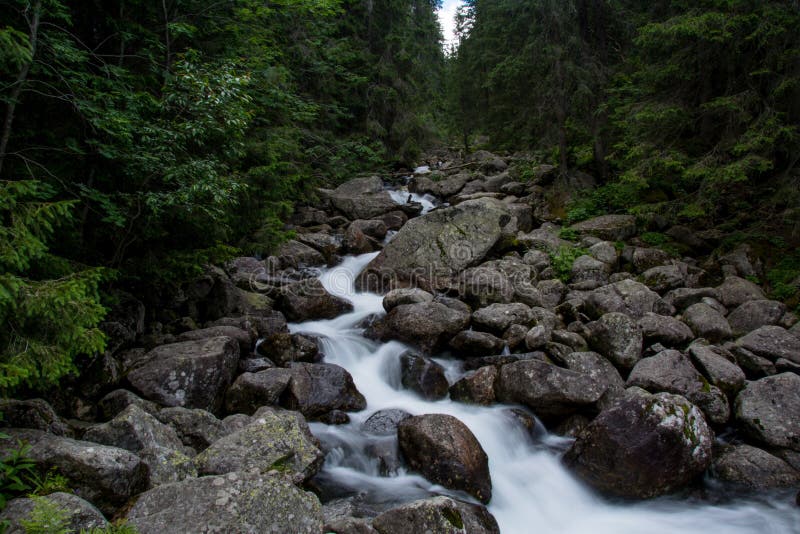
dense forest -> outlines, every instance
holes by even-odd
[[[603,213],[626,212],[688,224],[715,235],[723,248],[747,239],[781,251],[784,262],[769,281],[784,300],[792,297],[800,259],[790,253],[800,220],[797,162],[800,157],[800,7],[795,0],[775,1],[467,0],[459,12],[456,44],[443,52],[436,0],[304,0],[203,2],[195,0],[72,2],[57,0],[5,0],[0,13],[0,95],[3,120],[0,135],[0,322],[0,384],[5,390],[54,382],[74,369],[73,358],[102,350],[105,341],[97,325],[114,302],[110,287],[140,291],[177,282],[196,273],[200,263],[221,261],[238,253],[264,256],[287,236],[284,224],[296,201],[313,199],[315,187],[335,185],[364,171],[409,166],[431,147],[482,148],[516,154],[522,179],[538,164],[555,164],[564,173],[585,172],[596,178],[601,187],[573,203],[565,216],[569,223]]]

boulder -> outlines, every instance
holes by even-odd
[[[767,377],[749,383],[738,395],[735,402],[736,419],[746,434],[755,440],[769,447],[784,448],[800,451],[800,376],[792,373],[784,373]]]
[[[324,256],[318,251],[307,245],[295,240],[289,240],[278,247],[273,255],[277,257],[279,266],[282,269],[292,268],[299,269],[324,265],[326,264]]]
[[[292,376],[292,370],[282,368],[273,368],[253,373],[242,373],[233,383],[226,393],[226,411],[230,413],[244,413],[250,415],[263,406],[279,404],[281,394],[287,389]]]
[[[219,476],[208,476],[160,486],[141,495],[128,513],[127,521],[140,534],[162,534],[192,532],[207,534],[214,532],[224,532],[232,534],[256,534],[264,532],[265,524],[274,532],[290,532],[300,534],[319,534],[322,530],[323,521],[320,503],[315,496],[296,487],[286,478],[277,475],[237,472]]]
[[[591,316],[597,318],[607,313],[614,312],[623,313],[635,319],[642,318],[646,312],[658,312],[656,305],[660,300],[659,295],[644,285],[633,280],[628,279],[601,287],[591,292],[586,299],[586,311]]]
[[[629,248],[626,247],[624,255],[625,259],[632,265],[636,272],[643,273],[652,268],[666,265],[671,259],[669,254],[661,249],[653,248],[644,248],[636,247],[628,253]]]
[[[241,471],[266,473],[272,470],[277,470],[290,476],[296,484],[307,480],[320,470],[324,458],[319,443],[311,433],[305,419],[299,413],[262,407],[253,417],[247,426],[216,441],[196,457],[194,462],[200,475],[222,475],[233,472]]]
[[[431,533],[442,534],[499,534],[500,530],[495,519],[484,506],[467,503],[443,496],[438,496],[405,504],[382,513],[373,520],[372,525],[375,532],[382,534]]]
[[[762,490],[797,486],[800,482],[800,473],[783,460],[761,449],[743,444],[726,447],[716,457],[711,466],[711,474],[717,479],[744,486],[754,490]]]
[[[379,177],[356,178],[341,185],[328,194],[333,206],[346,217],[351,220],[373,218],[397,209],[397,205],[392,199],[388,191],[384,190],[382,181]]]
[[[148,473],[147,467],[138,456],[126,450],[52,435],[38,430],[26,429],[8,429],[4,431],[11,438],[0,443],[3,457],[7,457],[9,453],[17,448],[16,441],[22,441],[30,445],[28,456],[44,471],[55,467],[59,472],[69,476],[70,486],[78,496],[91,502],[106,514],[112,514],[131,497],[144,489],[147,483]]]
[[[520,303],[516,303],[504,304],[496,303],[489,306],[476,310],[472,315],[472,321],[476,328],[480,328],[489,332],[502,335],[512,324],[518,324],[527,325],[532,321],[533,317],[530,306]]]
[[[693,366],[688,358],[683,353],[673,350],[666,350],[651,357],[645,358],[638,362],[629,375],[626,385],[639,387],[653,393],[666,392],[681,395],[700,408],[705,414],[708,421],[720,425],[726,423],[730,416],[730,408],[726,397],[717,387],[711,386]]]
[[[153,416],[135,405],[130,405],[110,421],[90,428],[84,433],[83,438],[88,441],[121,448],[133,452],[138,452],[149,447],[158,446],[176,450],[182,450],[183,445],[175,430],[169,426],[164,424]]]
[[[191,458],[181,451],[156,445],[140,450],[137,454],[146,465],[148,470],[148,489],[159,485],[178,482],[187,478],[196,477],[197,473]]]
[[[451,400],[472,404],[487,405],[494,404],[496,400],[495,385],[499,374],[497,368],[493,366],[485,366],[476,370],[467,372],[464,376],[452,385],[449,390]]]
[[[462,172],[436,181],[426,176],[415,176],[409,183],[409,190],[421,194],[430,194],[440,198],[446,198],[458,194],[468,182],[475,178],[471,173]]]
[[[591,290],[608,284],[611,271],[611,266],[588,255],[582,255],[575,259],[571,267],[570,274],[570,287],[574,289],[585,290]]]
[[[686,309],[683,315],[683,320],[691,329],[696,337],[703,338],[713,343],[721,342],[732,337],[732,330],[726,318],[718,311],[707,304],[701,302],[693,305]]]
[[[251,353],[254,346],[255,337],[249,332],[234,326],[214,326],[210,327],[184,332],[177,337],[177,341],[193,341],[206,339],[221,336],[226,336],[238,341],[241,356]]]
[[[727,276],[724,281],[717,289],[719,293],[721,302],[728,308],[734,308],[752,300],[764,300],[765,296],[763,290],[756,284],[745,279],[734,276]]]
[[[526,347],[530,350],[538,350],[544,348],[551,338],[552,331],[543,325],[537,325],[528,330],[524,339]]]
[[[330,294],[318,279],[312,278],[295,283],[283,288],[276,302],[290,321],[300,322],[309,320],[330,319],[353,310],[353,305],[348,301]]]
[[[14,399],[1,399],[0,404],[0,427],[27,428],[41,430],[55,435],[66,436],[70,434],[69,428],[60,418],[50,404],[41,399],[18,400]]]
[[[779,326],[763,326],[749,333],[736,341],[736,345],[749,351],[756,355],[774,362],[781,358],[788,360],[795,363],[800,363],[800,340],[785,329]]]
[[[641,359],[643,347],[643,334],[639,325],[630,317],[622,313],[611,312],[603,315],[598,320],[588,324],[586,328],[586,335],[589,346],[607,358],[620,369],[629,370]]]
[[[148,352],[127,375],[127,381],[145,398],[166,406],[178,406],[216,411],[221,407],[224,393],[237,369],[240,354],[238,343],[230,337],[217,337],[194,341],[187,341],[158,347]]]
[[[466,330],[458,333],[455,337],[450,340],[449,347],[454,350],[454,355],[459,358],[465,358],[486,356],[500,353],[506,345],[505,341],[488,333],[471,330]]]
[[[500,370],[500,375],[496,387],[498,399],[504,402],[519,403],[529,406],[539,417],[560,417],[568,415],[584,407],[590,406],[597,402],[606,391],[607,385],[589,375],[556,366],[537,359],[527,359],[504,365]]]
[[[146,412],[154,415],[158,413],[159,407],[156,403],[142,399],[130,391],[122,389],[118,389],[111,392],[104,396],[98,403],[98,405],[101,417],[105,420],[111,419],[130,405],[134,404]]]
[[[645,499],[665,494],[680,489],[705,471],[711,461],[714,437],[699,409],[682,397],[666,393],[653,395],[639,394],[627,395],[611,407],[600,413],[586,428],[567,451],[563,459],[579,478],[602,492],[626,498]]]
[[[281,399],[281,404],[287,409],[299,411],[306,417],[311,419],[320,417],[334,410],[347,411],[360,411],[366,407],[366,401],[362,394],[357,390],[350,374],[343,368],[334,364],[315,364],[300,363],[291,365],[291,380]]]
[[[383,308],[387,313],[399,305],[423,303],[433,301],[433,294],[418,288],[399,288],[388,292],[384,297],[383,302]]]
[[[409,413],[400,409],[384,409],[374,413],[362,424],[361,429],[366,432],[377,435],[383,436],[396,435],[399,424],[406,419],[413,416]]]
[[[179,407],[163,409],[155,415],[161,422],[170,425],[176,432],[183,445],[190,447],[196,451],[200,452],[225,435],[226,431],[222,422],[209,412],[198,409],[188,409]]]
[[[17,498],[9,501],[0,514],[0,524],[5,524],[4,534],[27,534],[33,530],[25,528],[23,523],[32,520],[32,513],[37,506],[46,503],[59,511],[59,515],[63,518],[63,529],[58,532],[94,532],[95,529],[105,531],[110,525],[103,515],[95,506],[74,494],[62,492],[57,492],[34,498]]]
[[[646,344],[659,343],[670,348],[683,348],[694,339],[694,335],[691,329],[684,323],[672,317],[660,315],[649,312],[637,321],[641,330]]]
[[[468,311],[437,301],[401,305],[394,308],[381,320],[372,326],[371,335],[383,340],[396,339],[415,346],[425,353],[434,353],[446,347],[450,339],[469,325],[470,315]]]
[[[437,287],[439,279],[449,279],[469,266],[480,263],[503,235],[503,227],[512,220],[508,210],[501,202],[490,199],[476,199],[448,208],[433,211],[420,217],[410,220],[369,264],[356,281],[358,288],[385,292],[395,284],[402,285],[412,282],[426,289]]]
[[[604,215],[575,224],[571,227],[580,233],[594,236],[606,241],[624,241],[636,235],[637,231],[636,222],[634,217],[629,215]]]
[[[653,267],[645,271],[641,276],[642,282],[648,287],[654,291],[660,293],[681,287],[685,284],[687,273],[686,264],[680,265],[668,265]]]
[[[688,351],[697,369],[703,373],[710,383],[732,398],[745,386],[745,374],[737,364],[732,354],[722,348],[702,342],[698,340],[689,347]]]
[[[613,243],[606,241],[601,241],[589,247],[588,251],[591,256],[612,268],[618,264],[618,253],[616,248]]]
[[[482,265],[478,267],[467,269],[458,278],[459,298],[473,307],[483,307],[493,303],[508,303],[514,300],[515,291],[512,282],[504,272],[494,268]]]
[[[408,351],[400,355],[400,361],[401,383],[405,388],[415,392],[427,400],[437,400],[447,396],[449,384],[445,376],[444,368],[435,362],[411,351]]]
[[[408,418],[400,423],[398,429],[398,437],[401,450],[412,468],[422,473],[425,477],[450,489],[463,490],[484,503],[488,503],[491,498],[491,481],[488,464],[488,457],[471,431],[460,421],[452,416],[440,414],[430,414]]]
[[[568,369],[588,376],[605,389],[604,399],[610,396],[615,396],[623,391],[625,387],[625,382],[617,370],[610,361],[599,354],[594,352],[581,352],[572,352],[564,358],[563,364]]]
[[[763,326],[779,325],[786,312],[786,305],[780,302],[769,300],[753,300],[744,303],[732,311],[727,318],[735,336],[740,336],[746,334]]]
[[[694,304],[701,302],[704,298],[712,298],[716,300],[720,300],[720,295],[718,290],[714,288],[679,288],[668,292],[663,299],[666,304],[673,306],[679,310],[683,310]]]

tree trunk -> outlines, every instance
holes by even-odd
[[[2,171],[5,158],[7,154],[7,148],[11,133],[14,119],[15,111],[22,89],[26,82],[35,55],[38,42],[38,31],[40,23],[41,9],[42,0],[38,0],[33,4],[31,14],[28,20],[29,26],[29,37],[31,56],[31,60],[23,65],[18,74],[15,82],[7,105],[5,118],[3,123],[2,134],[0,137],[0,175],[2,175]]]

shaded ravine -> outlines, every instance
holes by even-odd
[[[364,495],[364,501],[377,504],[396,503],[427,497],[433,493],[449,494],[465,499],[469,497],[436,485],[415,474],[402,472],[389,476],[381,476],[377,461],[364,450],[378,439],[359,430],[362,423],[372,413],[384,408],[400,408],[413,414],[442,413],[456,416],[471,429],[488,455],[493,487],[493,497],[488,507],[497,520],[503,534],[542,533],[703,533],[721,531],[733,533],[800,533],[800,514],[789,496],[774,494],[752,494],[717,505],[694,498],[667,497],[641,503],[613,503],[588,489],[570,475],[560,462],[559,453],[570,443],[566,439],[550,435],[543,430],[533,438],[504,413],[508,406],[478,407],[445,400],[429,402],[400,387],[398,355],[410,347],[398,342],[378,343],[365,338],[359,325],[369,316],[383,312],[381,295],[354,292],[354,279],[377,253],[344,258],[343,263],[322,273],[320,279],[329,293],[351,300],[354,311],[331,320],[313,321],[290,325],[291,331],[319,335],[326,362],[337,364],[348,370],[368,403],[366,410],[351,415],[351,423],[339,427],[313,423],[312,430],[330,451],[321,475],[323,481]],[[451,383],[459,374],[457,362],[437,360],[444,365]]]

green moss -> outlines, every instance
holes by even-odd
[[[578,257],[589,254],[587,250],[583,248],[577,248],[566,246],[561,246],[557,252],[550,252],[551,265],[557,277],[564,282],[568,281],[571,275],[571,270],[574,262]]]
[[[642,241],[650,246],[657,247],[661,246],[670,241],[669,237],[661,233],[655,232],[646,232],[641,235],[640,238]]]
[[[577,242],[580,236],[579,232],[573,228],[569,227],[568,228],[564,228],[560,230],[559,235],[560,238],[568,241]]]
[[[464,525],[463,520],[460,513],[457,509],[449,508],[450,507],[442,509],[442,514],[447,521],[457,529],[463,529]]]

